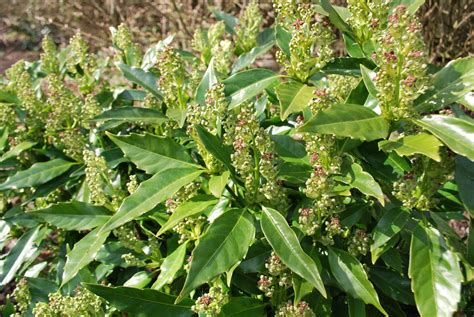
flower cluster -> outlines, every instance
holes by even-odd
[[[297,7],[291,17],[294,17],[293,23],[291,27],[291,39],[289,45],[289,57],[282,51],[278,51],[276,56],[277,60],[289,75],[297,78],[304,83],[314,74],[322,68],[333,59],[333,52],[331,45],[334,40],[334,35],[327,19],[322,17],[317,14],[313,5],[307,4]],[[283,5],[277,0],[277,8],[281,8],[279,12],[285,12],[293,6]],[[281,18],[276,19],[281,21]]]
[[[26,313],[31,302],[31,294],[29,288],[28,281],[25,279],[20,279],[17,284],[15,288],[11,295],[15,300],[16,304],[15,305],[16,311],[21,315],[25,314]]]
[[[284,265],[279,257],[278,257],[273,251],[270,256],[266,261],[265,266],[268,272],[268,276],[266,275],[261,275],[259,280],[257,284],[259,289],[268,297],[272,297],[274,293],[276,288],[281,288],[285,289],[291,287],[291,271]]]
[[[391,119],[398,120],[415,116],[416,114],[412,106],[414,100],[426,90],[428,78],[426,74],[426,56],[424,52],[424,45],[421,33],[421,26],[416,17],[407,13],[407,7],[399,4],[388,18],[388,24],[387,29],[380,33],[379,38],[380,45],[375,52],[372,57],[377,63],[379,67],[375,80],[376,86],[379,92],[377,96],[383,113],[387,117]]]
[[[67,64],[68,70],[78,82],[80,91],[84,93],[91,93],[95,86],[97,80],[96,76],[97,66],[97,62],[93,55],[88,53],[89,47],[82,37],[80,32],[71,38],[69,47],[70,49],[70,55]]]
[[[282,305],[278,310],[275,316],[288,317],[313,317],[317,316],[315,314],[309,306],[307,302],[301,300],[298,304],[294,304],[290,302],[288,302]]]
[[[257,0],[252,0],[247,6],[245,10],[243,10],[239,19],[239,23],[236,29],[237,38],[236,45],[242,52],[247,52],[251,50],[256,44],[257,36],[261,27],[263,19]]]
[[[113,232],[114,234],[124,247],[132,250],[138,253],[141,253],[144,246],[145,246],[144,242],[138,239],[135,232],[135,227],[133,222],[131,222],[114,229]]]
[[[118,52],[117,57],[118,61],[122,62],[128,65],[139,67],[142,59],[142,53],[140,48],[137,44],[133,43],[131,31],[124,24],[120,24],[117,29],[111,27],[113,45]]]
[[[102,308],[103,301],[100,297],[85,289],[79,287],[74,296],[63,296],[60,292],[50,293],[48,297],[50,301],[47,303],[43,302],[37,303],[33,310],[34,316],[41,317],[79,316],[89,317],[98,316],[105,314]]]
[[[324,234],[322,234],[319,240],[323,245],[333,245],[334,243],[334,237],[342,234],[344,230],[343,229],[341,225],[340,220],[337,216],[331,216],[324,222],[325,226]]]
[[[99,205],[103,205],[107,203],[107,197],[103,191],[104,183],[104,177],[108,170],[106,162],[103,156],[97,155],[93,151],[89,150],[84,150],[83,154],[83,158],[85,166],[86,182],[91,194],[90,198],[93,203]]]
[[[366,255],[369,249],[370,241],[370,237],[365,230],[357,229],[356,230],[351,239],[350,240],[348,247],[348,252],[354,256],[357,257]]]
[[[365,43],[373,38],[373,35],[378,33],[378,32],[386,27],[386,22],[389,9],[389,1],[385,0],[347,0],[348,4],[347,9],[351,14],[347,21],[347,22],[351,27],[356,37],[356,40],[363,48]]]
[[[214,287],[210,287],[209,292],[197,298],[195,305],[192,306],[192,310],[197,313],[201,316],[210,317],[219,315],[223,306],[228,300],[228,296],[223,292],[222,288],[217,286],[212,286]]]
[[[57,59],[57,48],[53,40],[47,35],[42,42],[42,48],[43,52],[40,56],[41,62],[41,70],[48,74],[53,73],[59,73],[59,63]]]

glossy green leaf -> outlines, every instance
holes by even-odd
[[[172,43],[174,37],[175,36],[171,35],[165,38],[157,43],[148,48],[143,56],[141,67],[144,71],[147,71],[155,66],[158,60],[160,54],[166,47]]]
[[[341,58],[336,58],[332,61],[327,64],[322,70],[326,74],[334,74],[346,76],[360,77],[362,75],[361,66],[368,70],[375,68],[375,65],[369,60],[365,58],[345,57],[339,57]]]
[[[76,276],[80,270],[94,260],[95,257],[109,235],[110,231],[100,231],[101,227],[98,227],[89,233],[79,241],[75,244],[72,250],[68,252],[66,261],[63,272],[62,279],[62,285],[64,285]]]
[[[157,86],[157,77],[152,73],[139,68],[129,66],[125,64],[119,63],[117,65],[127,79],[139,85],[159,99],[163,99],[163,95],[159,90]]]
[[[407,277],[403,277],[400,273],[384,268],[380,267],[374,267],[370,269],[370,276],[376,287],[383,293],[395,300],[408,305],[415,305],[413,294],[410,287],[410,281]]]
[[[443,145],[437,138],[430,134],[424,133],[420,133],[415,135],[409,135],[401,138],[397,140],[385,140],[379,142],[379,149],[386,152],[390,152],[394,150],[398,155],[403,156],[411,156],[415,154],[422,154],[429,157],[434,160],[439,162],[441,159],[439,153],[439,148]]]
[[[211,192],[215,197],[219,197],[221,196],[223,191],[229,180],[230,173],[229,171],[225,171],[220,175],[211,175],[210,179],[209,180],[209,189]]]
[[[448,249],[439,231],[434,228],[427,228],[419,225],[412,236],[410,251],[409,275],[412,280],[412,289],[414,293],[417,307],[419,312],[422,317],[432,317],[451,316],[457,310],[457,306],[460,300],[461,284],[463,279],[456,255]]]
[[[266,53],[274,46],[275,43],[276,42],[273,41],[266,43],[263,45],[254,47],[247,53],[240,55],[233,65],[232,68],[231,74],[234,74],[243,69],[249,66],[254,63],[257,58],[265,54]]]
[[[371,95],[376,98],[378,94],[378,90],[375,85],[374,80],[376,73],[363,65],[360,65],[360,68],[363,80],[366,87],[370,95]]]
[[[70,202],[62,202],[54,204],[47,208],[35,210],[30,214],[40,217],[52,225],[65,230],[87,230],[104,224],[111,216],[111,212],[104,207],[92,205],[84,202],[76,201],[72,201]]]
[[[221,312],[217,317],[243,317],[241,316],[250,317],[260,317],[265,316],[265,310],[266,304],[258,299],[247,297],[232,297],[222,308]]]
[[[144,108],[136,107],[117,107],[104,112],[91,120],[93,122],[115,121],[116,122],[133,122],[154,124],[158,125],[168,121],[168,118],[158,111],[153,109]]]
[[[224,164],[224,165],[231,173],[235,173],[233,165],[231,160],[232,148],[225,145],[223,143],[218,137],[210,133],[202,126],[198,125],[195,128],[201,142],[208,152],[215,158]]]
[[[53,159],[53,160],[33,164],[30,168],[20,171],[13,175],[8,178],[4,183],[0,184],[0,190],[25,188],[34,187],[41,185],[59,176],[64,173],[75,164],[71,162],[60,159]]]
[[[208,90],[214,85],[218,82],[214,67],[214,59],[211,59],[211,60],[205,73],[199,85],[196,90],[195,96],[195,100],[202,106],[206,106],[205,97]]]
[[[469,121],[453,117],[438,115],[425,116],[420,120],[414,120],[418,125],[430,132],[438,138],[455,153],[465,156],[474,162],[474,123]]]
[[[173,304],[176,297],[151,289],[140,289],[125,287],[109,287],[101,285],[91,284],[83,284],[88,290],[103,298],[119,310],[128,313],[132,316],[143,317],[155,317],[158,315],[161,317],[190,317],[195,314],[191,310],[194,301],[189,300],[185,300],[179,304]]]
[[[280,85],[276,88],[276,93],[278,97],[280,104],[280,116],[281,120],[285,120],[287,117],[293,113],[299,112],[306,108],[314,97],[314,88],[298,82],[288,82]]]
[[[158,237],[167,231],[174,227],[182,220],[186,218],[201,214],[213,207],[217,202],[217,200],[210,196],[204,195],[198,195],[178,206],[171,215],[167,222],[162,226],[156,235]]]
[[[327,296],[320,274],[318,267],[312,258],[304,252],[300,244],[294,231],[291,229],[286,220],[279,212],[273,209],[262,207],[261,227],[266,239],[272,247],[274,251],[285,265],[291,270],[310,283],[325,297]]]
[[[371,304],[388,317],[388,315],[381,305],[377,294],[372,284],[369,280],[365,271],[362,265],[355,257],[344,251],[332,248],[328,248],[329,258],[329,264],[333,274],[341,288],[354,298],[362,300],[365,304]]]
[[[130,287],[142,289],[148,285],[151,281],[152,280],[151,275],[149,272],[145,271],[140,271],[136,273],[123,284],[123,286],[128,287]]]
[[[3,154],[0,158],[0,162],[2,162],[14,157],[16,157],[24,151],[29,149],[35,145],[36,145],[36,142],[34,142],[24,141],[10,149],[9,151]]]
[[[0,285],[4,286],[10,282],[14,278],[16,274],[23,264],[32,253],[36,250],[35,241],[40,235],[40,227],[36,227],[31,229],[25,233],[17,240],[15,244],[5,257],[0,262]]]
[[[181,168],[201,168],[197,165],[192,163],[192,159],[183,146],[177,143],[172,138],[161,137],[150,134],[138,135],[140,134],[132,134],[128,136],[117,136],[107,133],[109,137],[138,168],[143,170],[150,174],[154,174],[168,169]]]
[[[442,69],[433,76],[433,86],[415,101],[415,106],[418,112],[426,112],[441,109],[461,99],[470,92],[474,90],[474,57],[463,57],[450,62]]]
[[[393,208],[384,213],[384,214],[377,224],[372,233],[373,238],[373,242],[371,245],[372,263],[375,263],[378,257],[381,253],[381,247],[385,244],[399,232],[401,231],[411,217],[409,211],[403,208]]]
[[[385,119],[366,107],[352,104],[337,104],[328,109],[320,111],[298,130],[301,132],[305,132],[337,135],[335,136],[349,137],[369,141],[384,138],[388,135],[389,124]]]
[[[288,57],[290,57],[290,53],[289,44],[291,40],[291,33],[290,33],[280,26],[276,26],[275,31],[276,39],[278,47],[279,47],[284,54]]]
[[[228,109],[232,109],[238,106],[242,103],[264,91],[269,86],[277,82],[278,75],[272,70],[258,68],[236,73],[222,82],[225,86],[224,92],[230,103]]]
[[[382,190],[380,186],[374,179],[372,175],[368,173],[363,170],[362,166],[357,163],[353,163],[349,164],[344,164],[342,172],[343,176],[336,178],[337,180],[349,185],[353,188],[356,188],[360,191],[366,195],[371,196],[377,198],[382,205],[384,205],[384,196]]]
[[[156,290],[160,290],[164,285],[172,283],[174,279],[176,274],[182,267],[184,263],[186,253],[187,241],[181,245],[169,255],[165,258],[160,267],[160,273],[156,280],[153,284],[151,288]]]
[[[456,162],[455,179],[459,189],[459,195],[462,201],[466,208],[469,212],[472,218],[474,218],[474,195],[472,194],[474,186],[474,162],[466,158],[461,156],[456,156]]]
[[[177,301],[179,301],[197,287],[211,280],[215,277],[227,271],[244,258],[255,235],[255,228],[252,219],[245,209],[231,209],[223,214],[213,222],[205,234],[200,238],[199,243],[193,252],[191,264],[185,283]]]
[[[350,27],[331,4],[329,0],[321,0],[321,5],[324,10],[328,13],[328,16],[330,20],[338,29],[347,34],[352,34],[352,31]]]

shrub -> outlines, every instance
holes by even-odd
[[[0,285],[17,284],[3,308],[3,315],[72,316],[99,316],[124,313],[142,316],[241,316],[349,316],[408,315],[443,316],[473,312],[474,240],[467,227],[474,216],[472,193],[474,186],[474,124],[472,118],[473,58],[458,58],[439,70],[427,64],[416,11],[422,1],[349,1],[348,8],[335,8],[326,0],[317,5],[275,0],[276,26],[261,31],[259,7],[254,0],[237,19],[220,11],[220,21],[208,29],[196,30],[191,52],[173,48],[171,36],[141,52],[125,25],[111,30],[116,54],[111,60],[91,54],[79,33],[66,49],[59,50],[46,38],[40,60],[32,63],[19,62],[9,69],[2,83],[1,197],[0,245],[10,251],[0,260]],[[252,67],[257,58],[274,51],[282,72]],[[343,34],[348,57],[335,58],[332,49],[335,27]]]

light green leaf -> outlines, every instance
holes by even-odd
[[[439,148],[443,145],[437,138],[430,134],[424,133],[420,133],[415,135],[409,135],[401,138],[397,140],[385,140],[379,142],[379,149],[388,152],[395,150],[396,153],[401,156],[410,156],[416,154],[422,154],[429,157],[434,160],[439,162],[441,159],[439,153]]]
[[[111,212],[105,208],[100,206],[96,206],[83,202],[73,201],[71,202],[62,202],[54,204],[47,208],[36,210],[30,213],[36,216],[40,217],[49,223],[59,228],[67,230],[88,230],[104,224],[111,216]]]
[[[374,82],[374,79],[376,75],[375,71],[373,71],[361,64],[360,67],[361,72],[364,83],[370,95],[376,98],[378,94],[378,90]]]
[[[281,120],[285,120],[290,114],[294,113],[299,112],[306,108],[314,97],[314,88],[298,82],[288,82],[280,85],[276,88],[276,93],[278,97],[280,104],[280,116]]]
[[[186,241],[185,243],[181,245],[169,255],[165,258],[160,267],[160,273],[156,280],[153,284],[151,288],[156,290],[160,290],[164,285],[172,283],[174,279],[177,272],[182,268],[185,259],[187,243]]]
[[[278,211],[269,208],[263,207],[261,221],[261,227],[265,237],[283,263],[291,270],[310,283],[325,297],[327,296],[320,274],[318,267],[311,257],[303,251],[295,233],[289,226],[286,220]]]
[[[36,142],[34,142],[24,141],[10,149],[9,151],[3,154],[0,158],[0,163],[9,159],[17,156],[24,151],[36,145]]]
[[[474,162],[474,124],[466,120],[453,117],[438,115],[425,116],[420,120],[415,120],[415,123],[429,131],[438,138],[455,153],[465,156]]]
[[[410,218],[410,213],[406,209],[400,208],[393,208],[384,213],[384,214],[377,224],[372,233],[373,238],[373,242],[371,246],[372,263],[375,263],[377,259],[381,254],[381,247],[384,245],[399,232],[401,231]]]
[[[261,46],[257,46],[253,48],[250,52],[240,55],[233,65],[232,68],[231,74],[234,74],[250,65],[254,63],[256,59],[264,54],[272,48],[275,43],[276,42],[272,41]]]
[[[159,90],[157,86],[157,77],[152,73],[136,67],[131,67],[125,64],[117,63],[117,65],[127,79],[139,85],[159,99],[163,100],[163,95]]]
[[[199,243],[193,252],[191,266],[183,288],[177,300],[177,303],[184,297],[197,287],[211,280],[220,274],[226,272],[238,262],[244,258],[255,235],[255,228],[252,219],[245,209],[231,209],[223,214],[213,222],[205,234],[200,238]]]
[[[20,171],[13,175],[8,178],[4,183],[0,184],[0,190],[24,188],[35,187],[43,184],[63,174],[76,163],[74,163],[60,159],[53,159],[53,160],[33,164],[30,168]]]
[[[136,273],[123,284],[123,286],[128,287],[130,287],[142,289],[148,285],[151,281],[152,280],[151,275],[152,274],[146,271],[140,271]]]
[[[108,137],[112,140],[137,167],[145,171],[149,174],[153,174],[164,171],[168,169],[181,168],[193,168],[198,169],[201,167],[192,163],[192,159],[183,146],[177,143],[172,138],[161,137],[150,134],[138,135],[140,134],[132,134],[128,136],[117,136],[107,133]]]
[[[209,180],[209,189],[214,196],[216,197],[220,197],[229,179],[230,173],[229,171],[225,171],[220,175],[211,175],[211,176]]]
[[[144,55],[142,60],[141,67],[144,71],[147,71],[155,66],[157,62],[159,57],[159,53],[163,51],[168,45],[172,43],[174,37],[175,36],[171,35],[169,36],[148,48]]]
[[[305,132],[337,135],[335,136],[349,137],[369,141],[384,138],[388,135],[389,124],[385,119],[366,107],[352,104],[337,104],[328,109],[320,111],[298,130],[300,132]]]
[[[136,107],[117,107],[104,112],[91,120],[93,122],[113,121],[118,122],[136,122],[154,124],[158,125],[164,122],[168,121],[168,118],[158,111],[153,109],[144,108]]]
[[[223,83],[225,86],[224,92],[230,103],[228,109],[232,109],[238,106],[242,103],[264,91],[269,86],[277,82],[278,75],[274,72],[267,69],[258,68],[237,73],[226,79]]]
[[[354,298],[362,300],[365,304],[371,304],[377,308],[381,312],[388,317],[387,313],[380,304],[378,296],[372,284],[369,280],[365,271],[361,264],[355,257],[344,251],[333,248],[328,248],[329,256],[329,264],[333,274],[341,288]]]
[[[451,316],[457,310],[458,304],[461,298],[461,283],[463,279],[456,254],[448,249],[439,231],[434,228],[427,228],[419,225],[413,233],[411,242],[410,251],[409,276],[412,280],[412,289],[415,295],[415,299],[418,310],[422,317],[438,317]]]
[[[208,90],[214,85],[218,82],[214,67],[214,59],[212,58],[206,71],[198,87],[197,88],[195,95],[195,99],[202,107],[206,106],[205,97]]]
[[[450,62],[442,69],[434,75],[432,88],[430,89],[416,100],[415,101],[415,107],[418,112],[427,112],[440,109],[460,100],[469,93],[474,90],[474,57],[467,57],[465,58],[460,58]]]
[[[337,180],[349,185],[353,188],[356,188],[363,193],[369,196],[376,197],[383,206],[384,204],[384,196],[382,190],[380,186],[374,179],[371,174],[368,173],[363,170],[361,165],[357,163],[353,163],[349,164],[344,164],[342,172],[344,176],[336,177]]]
[[[105,299],[113,306],[119,310],[128,313],[132,316],[143,317],[155,317],[159,315],[161,317],[191,317],[195,313],[190,309],[194,302],[190,300],[186,300],[177,306],[174,302],[176,297],[151,289],[140,289],[125,287],[110,287],[93,284],[83,284],[88,290]]]
[[[474,162],[466,158],[461,156],[457,156],[456,161],[455,180],[458,185],[459,191],[459,195],[463,203],[473,219],[474,219],[474,196],[472,193],[474,186]],[[470,235],[474,235],[474,231],[473,233]]]
[[[201,214],[210,209],[217,203],[217,200],[210,196],[204,195],[198,195],[180,205],[175,210],[171,215],[167,222],[162,226],[156,235],[158,237],[178,224],[179,222],[185,218],[190,217]]]

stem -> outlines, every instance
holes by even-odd
[[[230,187],[230,186],[226,184],[225,187],[226,189],[230,194],[239,206],[240,207],[244,207],[244,203],[242,201],[234,192]]]

